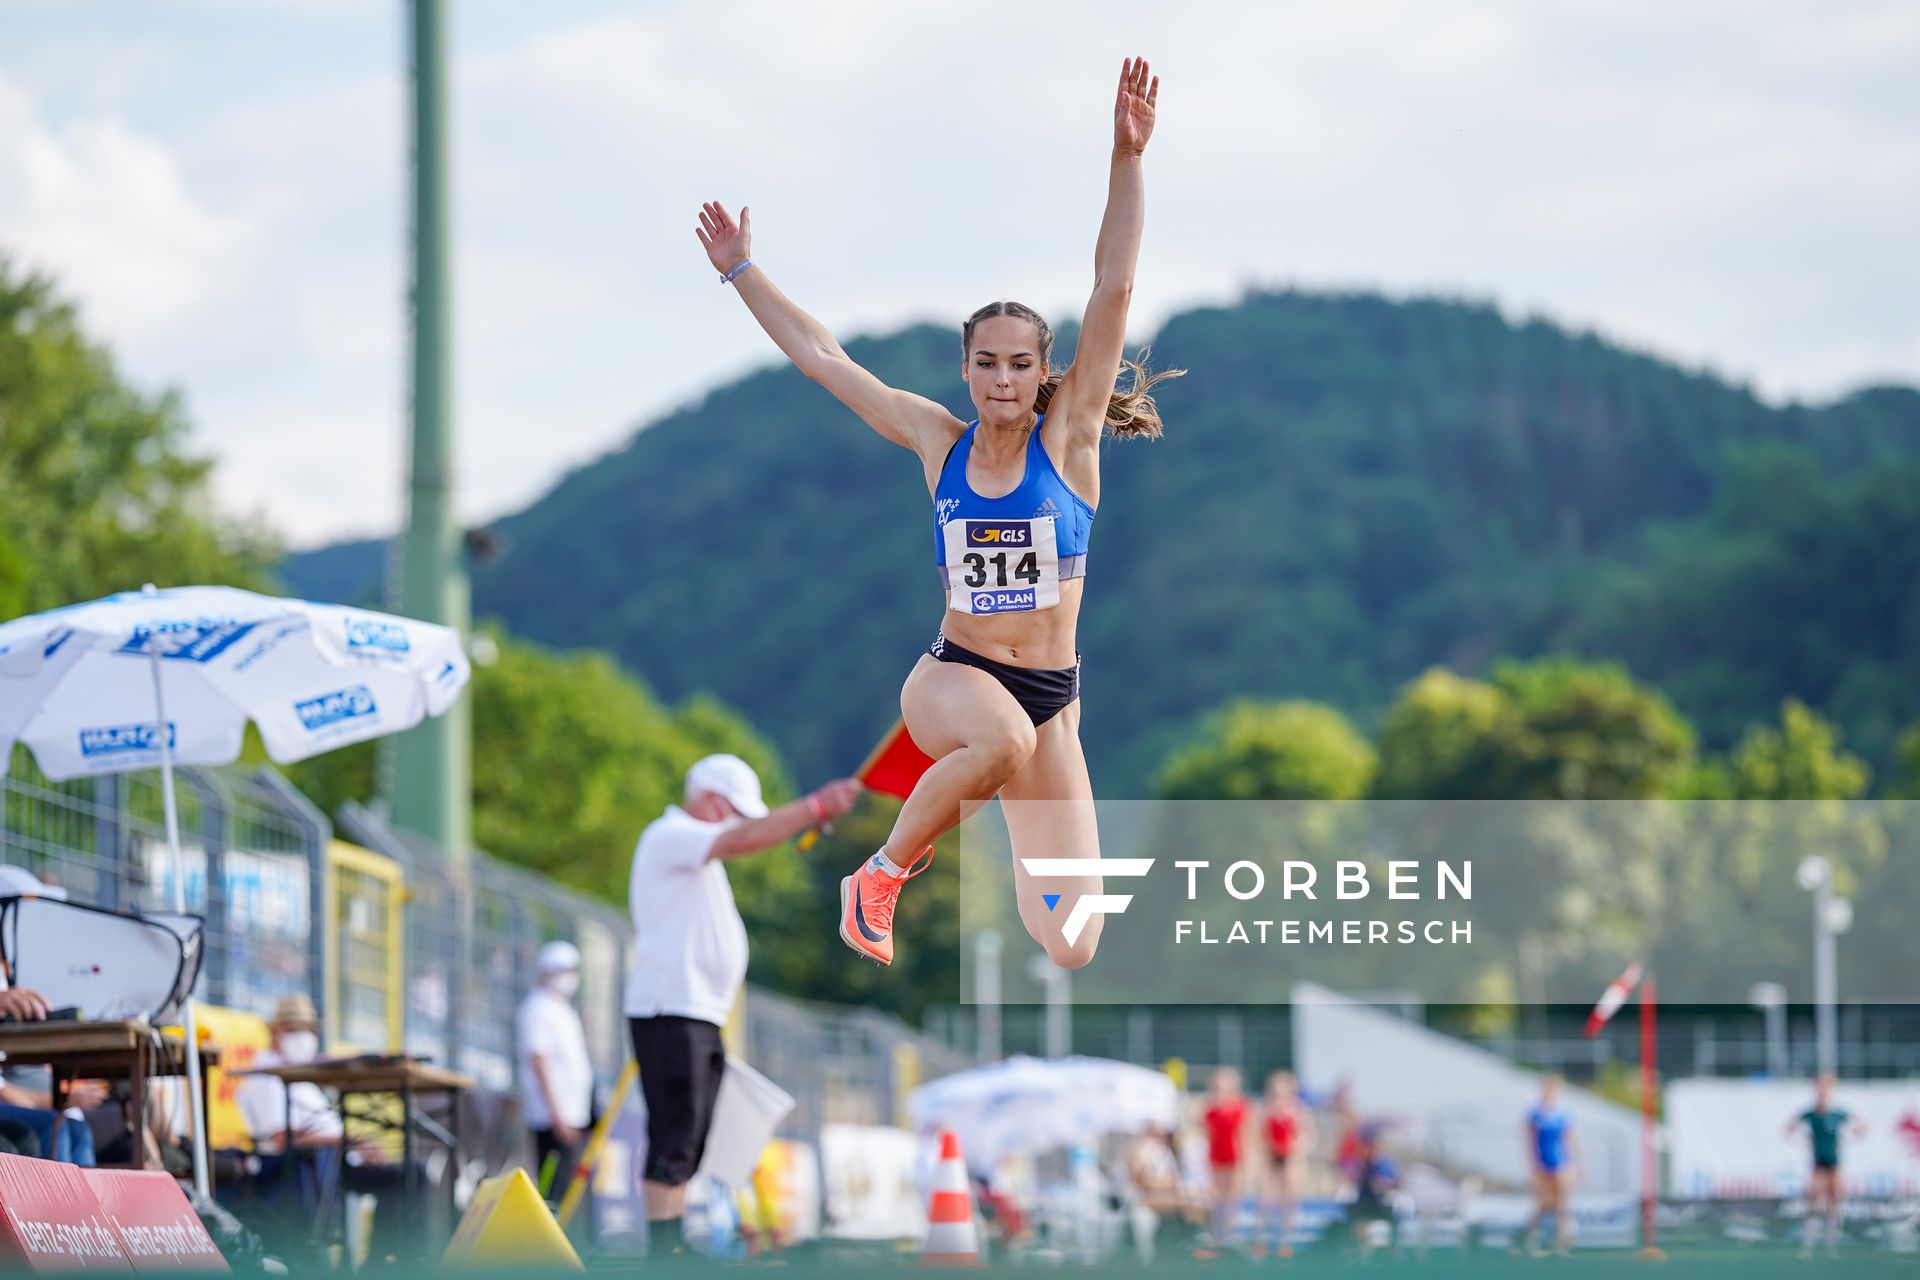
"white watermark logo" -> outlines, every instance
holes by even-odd
[[[1102,876],[1143,877],[1149,873],[1155,860],[1151,858],[1021,858],[1021,864],[1030,876],[1041,878],[1082,878],[1094,875]],[[1094,916],[1123,913],[1132,900],[1132,895],[1086,894],[1077,897],[1067,916],[1061,935],[1069,946],[1076,944],[1088,923]],[[1060,894],[1042,895],[1050,911],[1058,904]]]

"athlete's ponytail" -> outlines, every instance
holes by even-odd
[[[1163,433],[1163,425],[1150,390],[1161,381],[1185,375],[1186,370],[1149,371],[1146,364],[1151,348],[1143,348],[1135,360],[1122,359],[1122,368],[1132,373],[1131,383],[1124,392],[1117,384],[1110,398],[1105,417],[1105,427],[1117,438],[1158,439]],[[972,336],[979,321],[996,316],[1008,316],[1028,321],[1038,330],[1041,358],[1048,361],[1055,337],[1047,322],[1033,309],[1019,302],[999,301],[981,308],[968,318],[963,327],[963,359],[971,354]],[[1065,369],[1051,372],[1037,393],[1035,410],[1044,414],[1054,393],[1065,376]]]

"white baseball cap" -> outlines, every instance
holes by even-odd
[[[544,944],[537,956],[536,971],[543,975],[581,969],[581,955],[573,943],[563,940],[557,940]]]
[[[726,799],[739,813],[748,818],[763,818],[769,811],[763,800],[760,781],[752,768],[738,756],[724,753],[706,756],[691,766],[686,774],[686,786],[689,792],[698,791],[710,792]]]
[[[25,868],[10,864],[0,864],[0,897],[31,896],[62,900],[68,898],[65,888],[45,884]]]

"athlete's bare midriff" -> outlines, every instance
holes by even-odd
[[[1060,603],[1050,608],[1027,612],[975,616],[948,608],[940,625],[943,634],[958,645],[993,660],[1017,666],[1044,669],[1065,669],[1077,661],[1077,621],[1085,580],[1084,576],[1060,580]],[[990,498],[1013,491],[1026,473],[1025,443],[1000,471],[982,466],[980,458],[970,457],[966,480],[974,492]],[[968,427],[954,418],[946,446],[922,459],[929,496],[934,495],[947,450]],[[1048,448],[1049,459],[1068,482],[1080,481],[1074,492],[1087,492],[1090,488],[1069,461],[1056,455],[1056,446]],[[1097,466],[1097,452],[1092,455],[1091,466]]]
[[[1020,614],[974,615],[947,609],[940,627],[948,639],[987,658],[1017,666],[1058,670],[1073,666],[1076,659],[1077,620],[1085,578],[1073,578],[1060,581],[1060,602],[1054,607]]]

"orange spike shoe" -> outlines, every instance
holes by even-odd
[[[905,881],[921,873],[930,865],[934,850],[928,845],[898,877],[887,872],[881,853],[873,855],[852,875],[843,879],[840,886],[841,911],[840,936],[855,951],[883,965],[891,964],[894,957],[893,918],[900,893]]]

